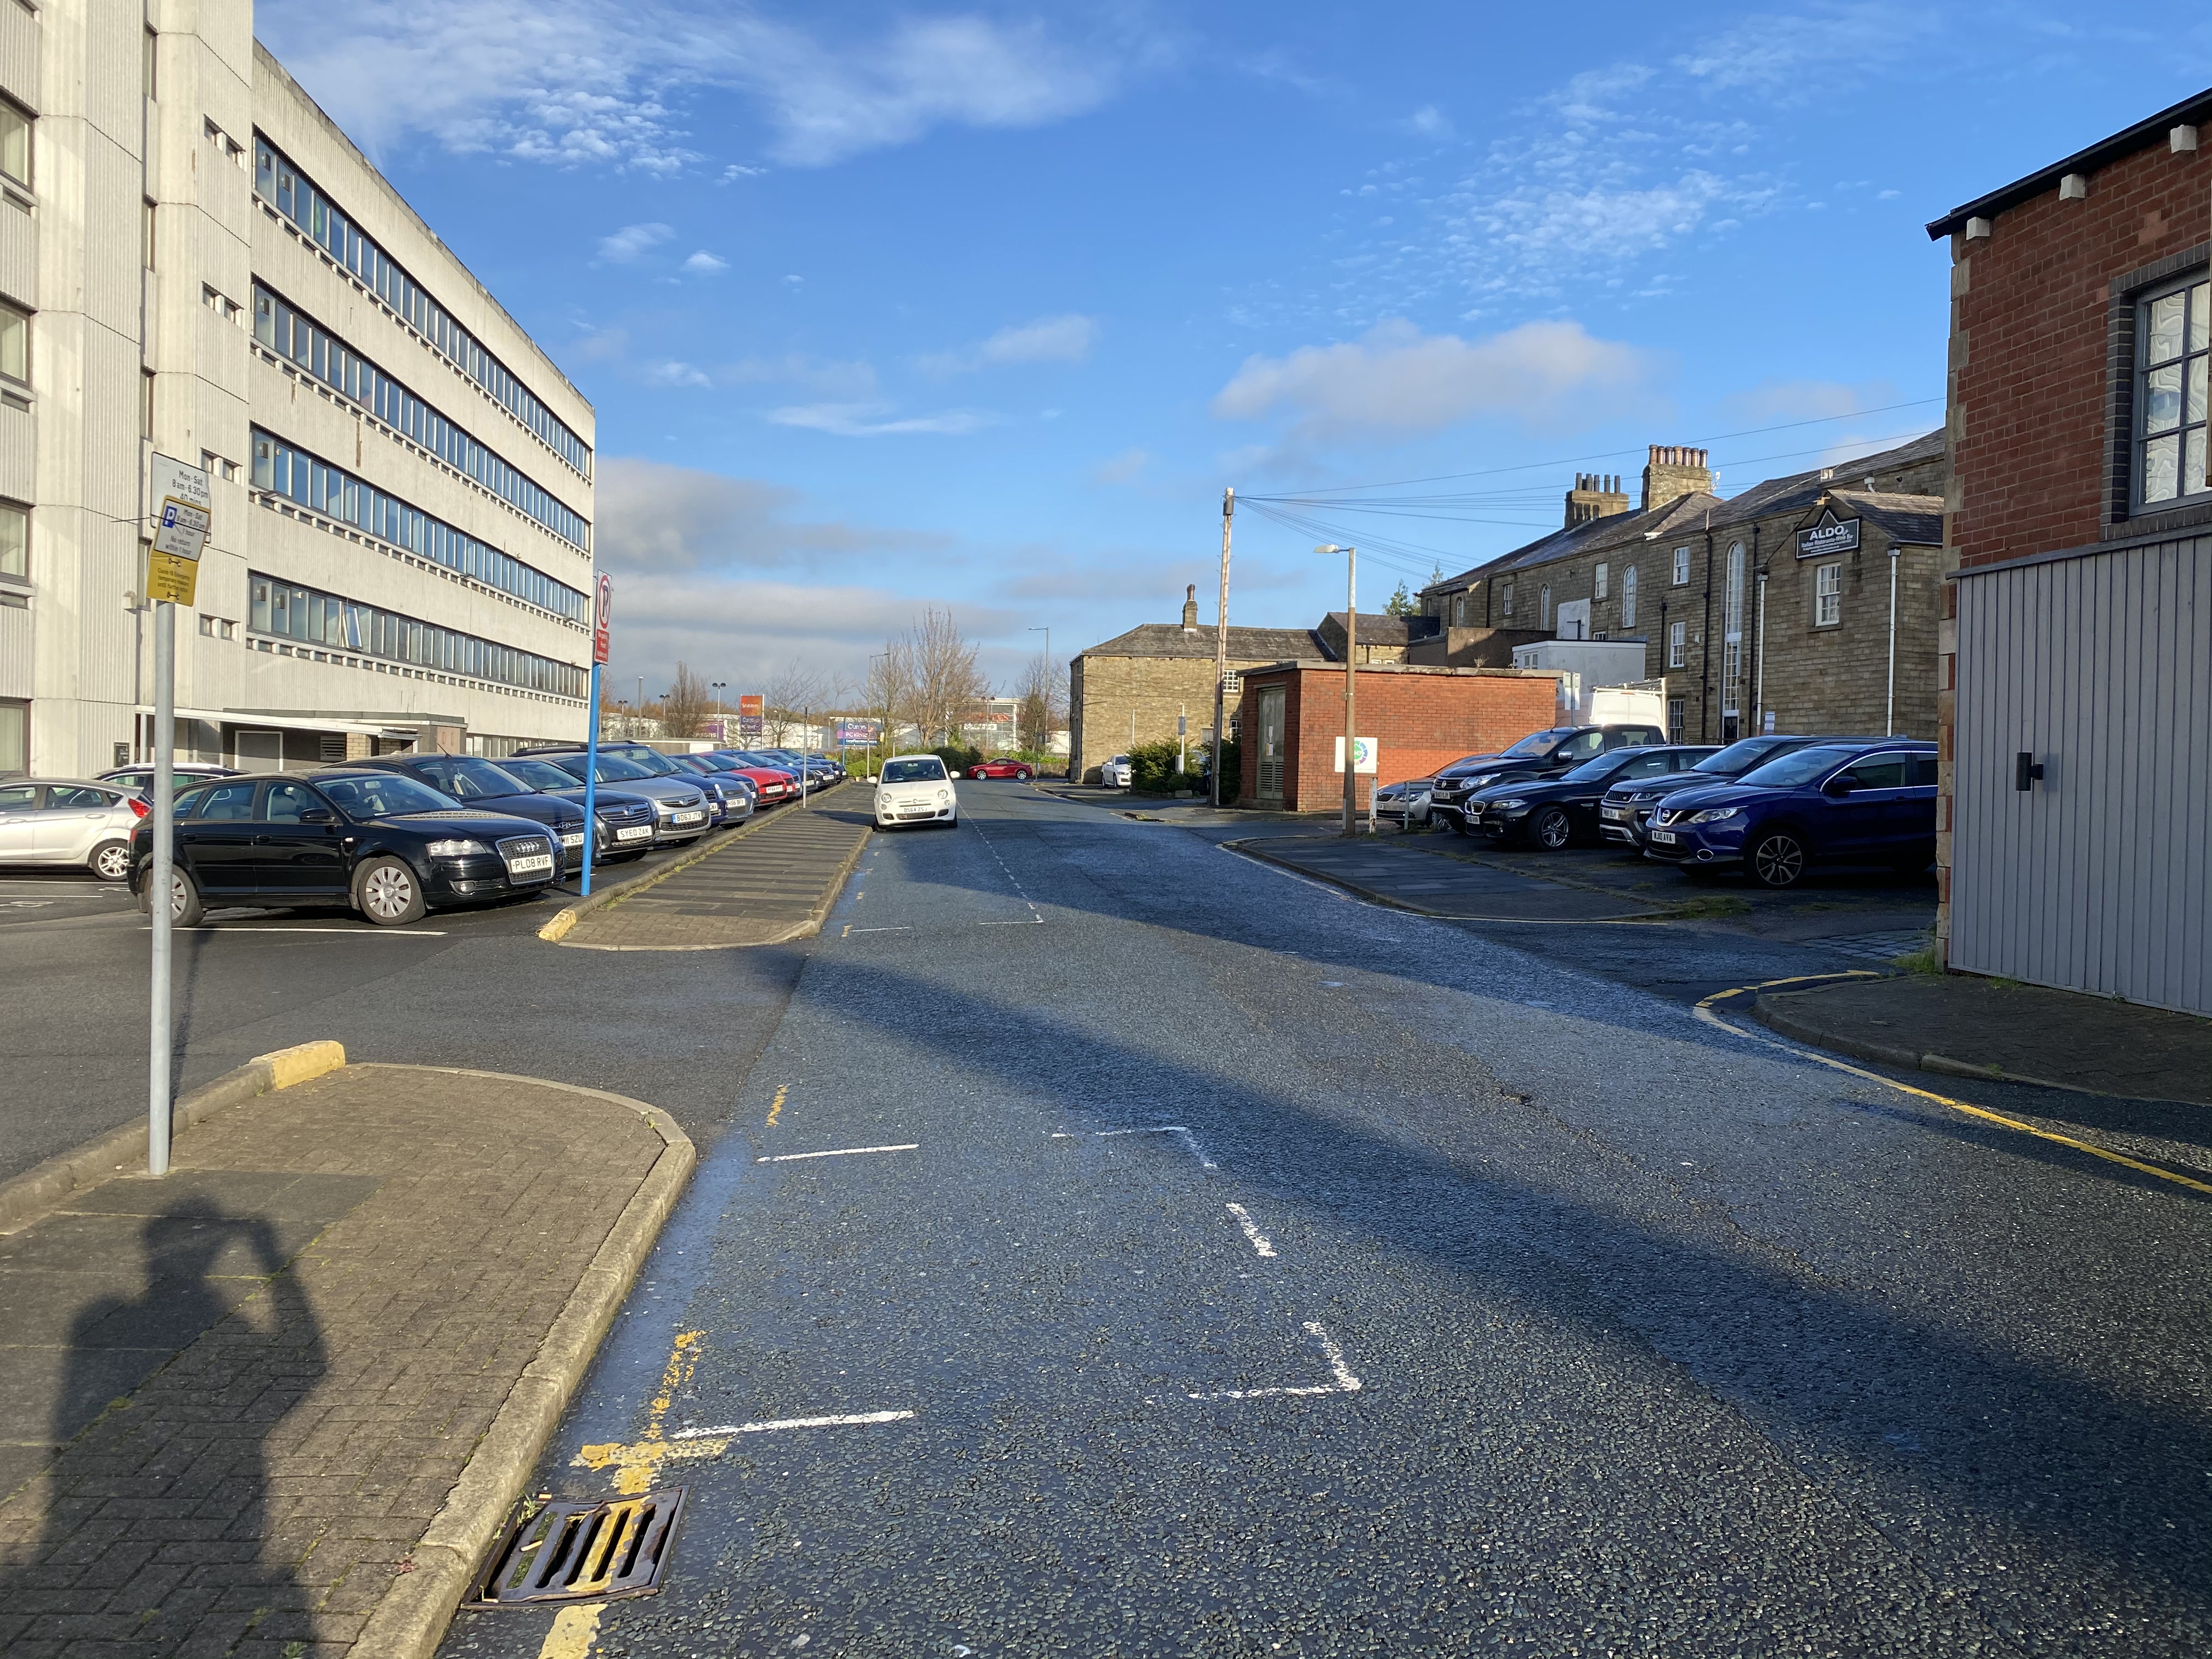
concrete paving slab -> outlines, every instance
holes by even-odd
[[[779,943],[817,931],[873,830],[866,807],[842,805],[807,809],[781,808],[776,819],[659,882],[588,914],[560,941],[565,948],[624,951],[728,949]]]

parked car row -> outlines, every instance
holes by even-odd
[[[1433,828],[1552,851],[1590,842],[1630,846],[1650,859],[1696,872],[1740,871],[1770,889],[1792,887],[1816,864],[1884,865],[1905,872],[1924,869],[1935,856],[1936,745],[1918,739],[1763,734],[1723,747],[1669,744],[1655,726],[1613,725],[1555,728],[1533,734],[1497,755],[1465,757],[1431,778],[1387,787],[1376,792],[1375,816],[1408,829]]]

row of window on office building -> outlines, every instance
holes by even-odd
[[[349,398],[368,408],[377,417],[512,504],[581,551],[589,551],[589,526],[586,520],[402,385],[257,282],[254,289],[254,331],[258,339]]]
[[[585,594],[260,428],[252,431],[252,484],[289,497],[296,502],[568,619],[581,621],[591,605]]]
[[[586,478],[591,476],[592,455],[589,447],[459,323],[266,139],[255,135],[255,191],[361,281]]]
[[[258,573],[250,575],[250,632],[578,699],[586,695],[586,670]]]

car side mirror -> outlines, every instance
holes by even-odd
[[[1849,779],[1841,776],[1830,779],[1822,787],[1822,794],[1832,799],[1841,799],[1851,793],[1852,786]]]
[[[303,823],[324,824],[335,823],[335,816],[330,809],[322,807],[306,807],[300,811],[298,821]]]

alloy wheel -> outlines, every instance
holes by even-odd
[[[131,867],[131,857],[128,847],[118,842],[102,847],[96,854],[94,862],[94,872],[101,879],[111,882],[118,882],[127,879]]]
[[[1792,836],[1778,833],[1764,838],[1753,851],[1753,871],[1760,883],[1769,887],[1782,888],[1794,884],[1804,872],[1805,855],[1802,844]]]
[[[414,903],[413,884],[405,871],[391,863],[372,871],[363,886],[362,897],[363,907],[381,921],[403,916]]]
[[[1542,846],[1548,850],[1560,850],[1567,846],[1571,836],[1571,827],[1565,813],[1555,808],[1546,812],[1537,823],[1537,837]]]
[[[183,915],[189,906],[191,896],[189,885],[184,875],[172,868],[170,904],[173,921]]]

